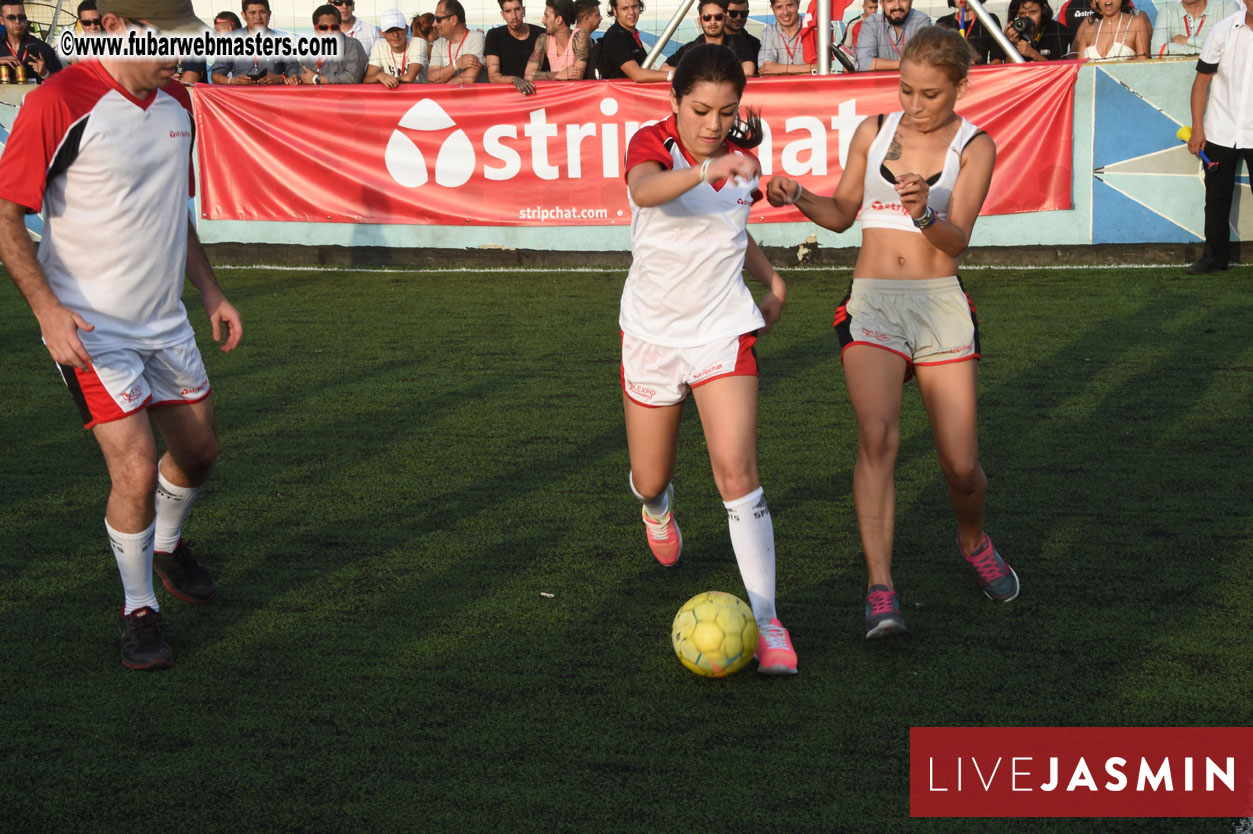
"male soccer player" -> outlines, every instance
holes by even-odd
[[[171,60],[88,59],[63,70],[24,99],[0,163],[0,259],[35,314],[44,342],[82,416],[100,446],[112,483],[104,523],[121,575],[125,600],[120,619],[123,664],[133,669],[163,669],[173,665],[153,584],[154,566],[169,591],[189,603],[206,603],[216,595],[214,580],[181,540],[181,527],[213,465],[218,451],[210,387],[181,298],[185,275],[200,291],[215,340],[228,352],[238,345],[242,332],[241,316],[223,295],[187,214],[193,127],[189,95],[172,77],[177,64]],[[104,31],[123,36],[129,27],[144,25],[167,31],[204,27],[192,14],[191,0],[99,0]],[[44,209],[44,235],[37,256],[24,227],[24,215]],[[153,421],[168,448],[158,461]]]

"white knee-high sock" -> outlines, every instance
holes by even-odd
[[[629,482],[632,493],[640,500],[649,516],[654,519],[664,519],[670,508],[670,485],[653,499],[646,499],[637,489],[633,480],[633,473],[629,473]]]
[[[179,487],[170,482],[158,471],[158,482],[155,495],[155,506],[156,512],[154,550],[169,553],[175,549],[181,536],[181,529],[202,487]]]
[[[755,618],[760,627],[776,617],[775,600],[776,578],[774,540],[771,516],[760,487],[747,495],[724,504],[727,510],[731,541]]]
[[[135,609],[147,606],[158,612],[159,607],[155,596],[153,582],[153,542],[155,521],[146,530],[136,533],[121,533],[113,529],[106,520],[105,524],[109,540],[116,559],[123,586],[125,598],[123,614],[129,614]]]

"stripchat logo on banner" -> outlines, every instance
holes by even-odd
[[[613,82],[543,83],[525,100],[509,85],[406,85],[395,91],[375,85],[278,86],[262,89],[200,84],[193,91],[201,191],[201,209],[207,219],[228,220],[521,226],[542,224],[611,225],[631,222],[623,171],[625,154],[636,131],[671,114],[668,86]],[[999,169],[981,213],[994,214],[1065,209],[1071,207],[1074,66],[1032,66],[1002,76],[983,74],[963,103],[963,113],[996,139]],[[763,142],[754,149],[764,177],[785,173],[820,193],[832,193],[839,181],[853,136],[862,120],[900,107],[897,85],[890,76],[862,78],[754,80],[746,90],[744,104],[762,115]],[[774,208],[761,199],[751,207],[754,222],[792,222],[802,217],[794,207]],[[240,175],[239,160],[249,160],[246,177]]]
[[[407,111],[390,137],[385,152],[385,162],[388,172],[399,185],[411,188],[423,185],[428,181],[428,164],[420,149],[401,129],[420,131],[445,131],[456,127],[456,123],[436,101],[427,98],[420,101]],[[470,180],[475,171],[476,155],[473,144],[464,130],[458,128],[441,143],[435,162],[434,179],[438,185],[453,188],[463,185]]]
[[[1253,817],[1253,728],[1111,727],[964,727],[956,728],[916,727],[910,729],[910,814],[917,817]]]

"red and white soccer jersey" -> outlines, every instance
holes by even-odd
[[[85,61],[55,74],[23,101],[0,160],[0,197],[44,215],[44,232],[37,259],[53,291],[62,304],[81,315],[95,330],[78,332],[89,354],[124,346],[161,348],[186,340],[192,333],[181,298],[185,275],[188,219],[187,196],[193,192],[190,163],[193,135],[190,100],[182,85],[174,81],[138,101],[95,61]]]
[[[701,185],[660,206],[641,207],[632,202],[632,263],[621,300],[620,327],[623,332],[653,345],[679,347],[702,345],[764,328],[764,319],[742,277],[748,237],[746,227],[752,203],[762,197],[757,178],[741,186],[725,180]],[[626,157],[626,171],[645,161],[657,161],[668,171],[692,167],[692,161],[678,137],[674,115],[663,122],[642,128],[631,138]],[[751,152],[728,141],[726,151],[752,156]]]

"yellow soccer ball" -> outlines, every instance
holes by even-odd
[[[709,677],[724,677],[743,669],[753,657],[756,649],[757,627],[750,607],[735,595],[718,591],[709,591],[697,595],[682,606],[675,617],[672,629],[672,642],[676,654],[685,667],[699,675]]]

